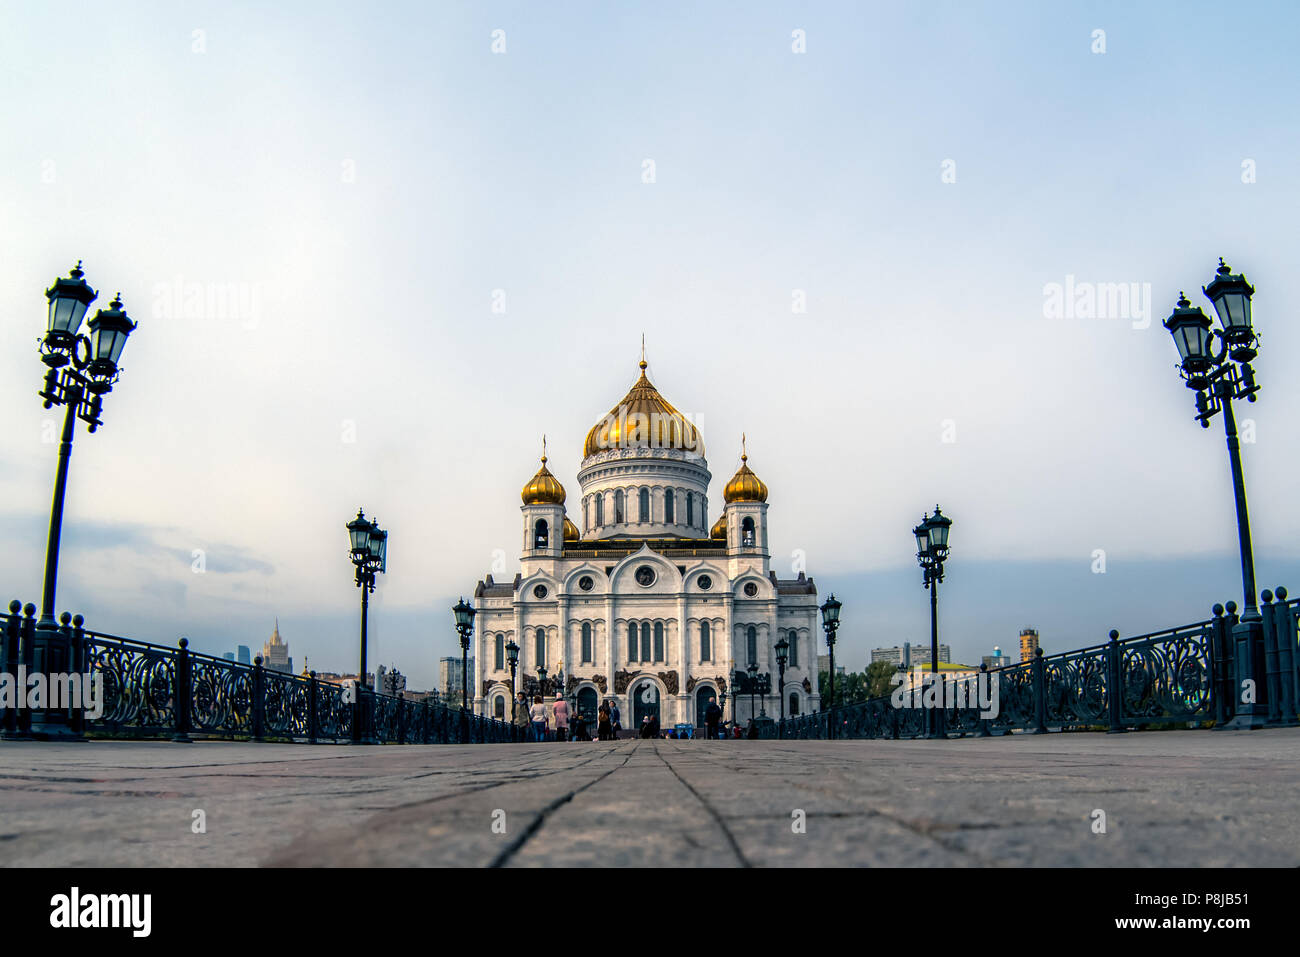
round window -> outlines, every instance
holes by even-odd
[[[580,589],[584,591],[591,591],[594,586],[594,582],[591,576],[584,576],[579,579],[578,585]]]
[[[548,591],[545,585],[538,584],[533,590],[534,596],[538,599],[542,599],[546,598]]]
[[[748,597],[752,598],[756,596],[758,592],[757,584],[750,582],[745,584],[744,589],[744,594]]]
[[[697,579],[697,585],[702,590],[709,590],[712,585],[712,581],[709,575],[700,575]]]
[[[635,573],[635,579],[639,585],[644,587],[652,585],[656,579],[656,575],[654,569],[646,564],[638,568]]]

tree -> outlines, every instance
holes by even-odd
[[[892,663],[887,661],[877,661],[871,663],[866,670],[865,675],[867,686],[867,697],[872,698],[890,695],[895,688],[891,683],[897,667]]]

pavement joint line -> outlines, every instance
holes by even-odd
[[[611,768],[585,784],[555,799],[540,811],[525,830],[489,863],[488,868],[497,868],[504,867],[511,857],[520,850],[533,835],[538,832],[549,815],[579,794],[605,779],[627,765],[636,749],[635,746],[626,753],[622,764]],[[617,753],[611,750],[603,753],[608,754]]]
[[[742,867],[747,868],[752,867],[752,863],[747,859],[731,831],[719,813],[707,799],[688,782],[681,775],[661,753],[657,744],[653,749],[655,754],[682,784],[704,807],[722,831]]]

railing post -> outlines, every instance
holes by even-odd
[[[265,676],[262,656],[258,655],[254,657],[252,697],[252,724],[253,740],[259,742],[264,741],[265,731]]]
[[[1290,678],[1282,672],[1281,649],[1283,642],[1281,625],[1285,609],[1273,603],[1273,593],[1266,588],[1261,595],[1263,604],[1260,610],[1263,622],[1266,670],[1268,685],[1269,725],[1277,727],[1294,726],[1298,723],[1294,714],[1288,714],[1283,701],[1284,678]]]
[[[36,624],[35,616],[36,607],[32,602],[23,607],[24,618],[21,623],[20,648],[20,665],[29,677],[34,671]],[[25,707],[20,707],[17,719],[18,738],[32,738],[32,717],[31,710]],[[19,688],[19,692],[25,696],[27,688]]]
[[[989,719],[983,717],[983,712],[979,705],[980,697],[980,686],[976,686],[976,701],[975,706],[978,716],[978,730],[976,736],[981,737],[992,737],[989,727]],[[990,686],[990,698],[991,696],[991,683],[995,678],[989,674],[987,663],[982,663],[980,668],[981,674],[979,680],[982,684]]]
[[[190,708],[192,689],[191,664],[187,637],[182,637],[179,641],[179,648],[174,660],[173,712],[174,726],[173,742],[182,743],[192,743],[188,733],[190,729]]]
[[[0,646],[0,669],[4,674],[13,675],[16,683],[21,658],[20,649],[21,619],[20,615],[22,608],[21,602],[15,599],[11,601],[8,607],[9,613],[3,638],[3,646]],[[21,689],[15,685],[15,707],[0,710],[0,735],[5,739],[14,739],[20,737],[18,726],[18,717],[20,713],[17,697]]]
[[[1283,677],[1281,686],[1282,704],[1282,714],[1288,718],[1295,718],[1300,704],[1300,679],[1297,675],[1297,625],[1295,611],[1287,602],[1287,589],[1283,586],[1277,586],[1276,593],[1279,603],[1275,611],[1279,645],[1279,658],[1281,673]]]
[[[314,670],[309,672],[309,704],[308,727],[308,744],[318,744],[319,725],[318,718],[319,686],[317,674]]]
[[[1109,642],[1107,646],[1105,659],[1107,670],[1107,699],[1109,722],[1108,733],[1126,733],[1127,729],[1123,724],[1123,706],[1124,696],[1122,684],[1122,650],[1119,645],[1119,631],[1112,629],[1109,634]]]
[[[1032,667],[1032,678],[1035,703],[1035,719],[1036,725],[1032,733],[1037,734],[1049,733],[1046,724],[1046,710],[1045,664],[1041,647],[1036,647]]]
[[[1211,667],[1212,687],[1215,700],[1214,718],[1216,730],[1222,728],[1233,715],[1233,700],[1232,689],[1233,679],[1232,668],[1233,662],[1223,605],[1217,603],[1212,607],[1211,634],[1210,642],[1211,650]]]
[[[92,675],[86,665],[84,617],[78,614],[72,617],[72,630],[70,640],[70,674],[80,675],[82,682],[82,706],[74,708],[70,716],[70,725],[74,739],[83,740],[86,723],[86,706],[90,701],[92,686]],[[102,710],[104,702],[96,702]]]

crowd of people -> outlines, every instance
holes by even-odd
[[[524,730],[529,742],[558,741],[593,741],[590,716],[579,709],[571,709],[563,695],[557,694],[549,706],[541,695],[535,695],[530,703],[526,693],[519,692],[513,722]],[[620,710],[616,701],[607,698],[600,703],[595,716],[595,741],[616,740],[623,729]],[[705,737],[711,739],[726,737],[743,737],[738,726],[729,727],[722,719],[723,712],[713,697],[704,711]],[[637,732],[640,738],[679,738],[678,730],[662,731],[657,713],[644,716]]]

